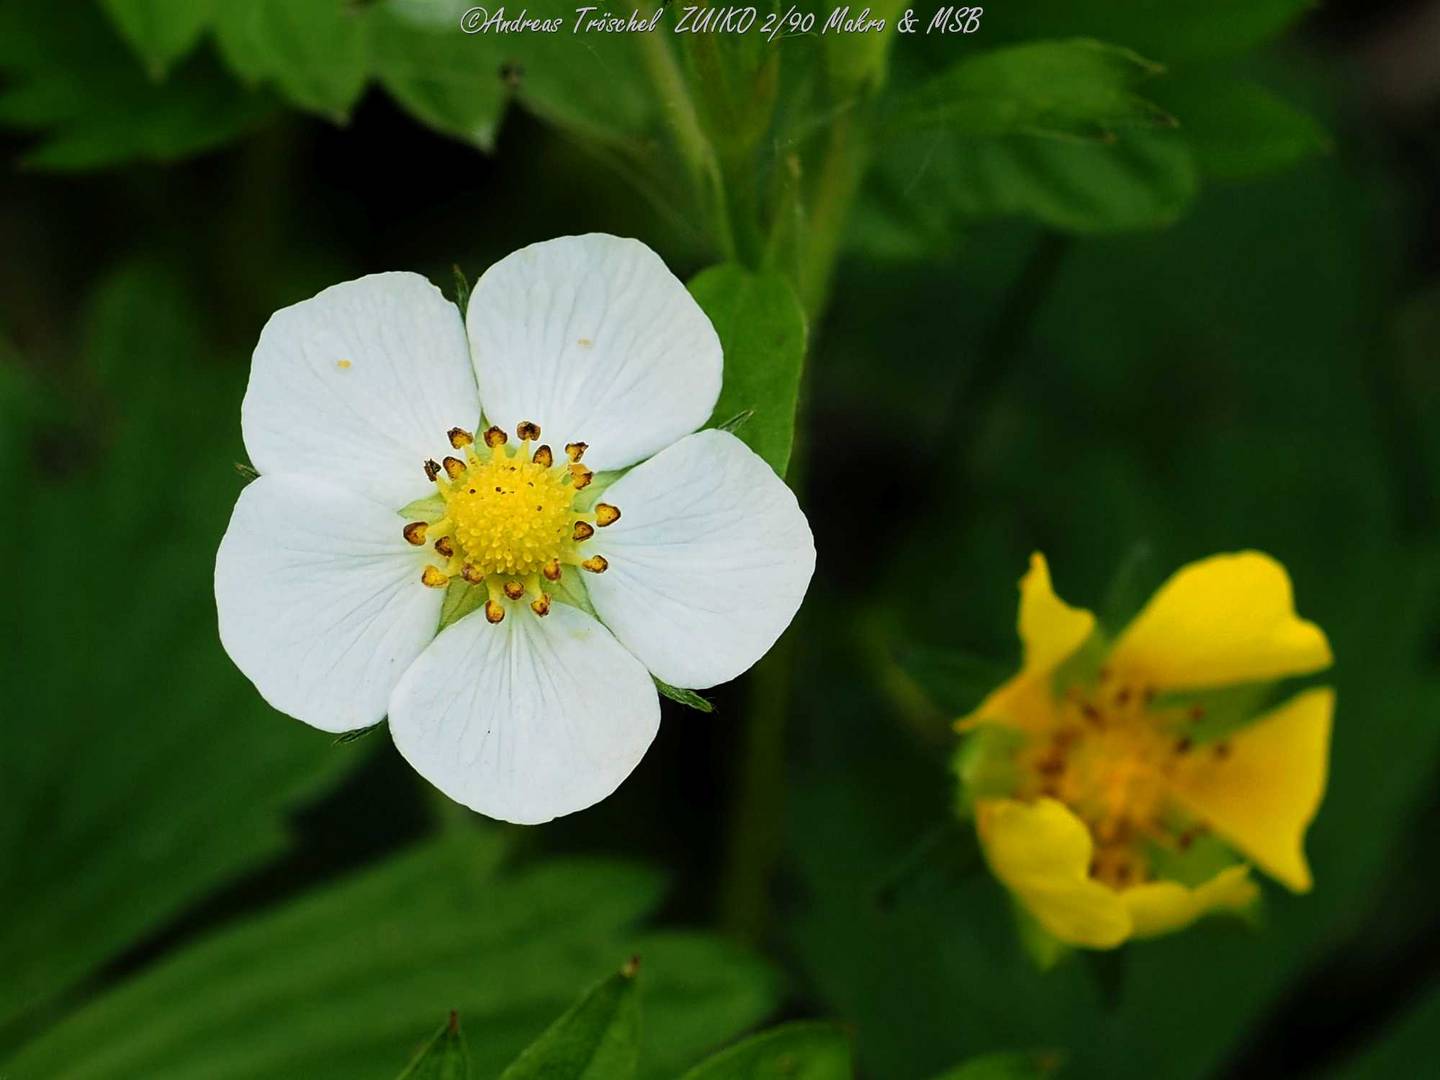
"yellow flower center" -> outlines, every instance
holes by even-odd
[[[470,465],[442,495],[461,559],[482,574],[522,577],[538,573],[543,566],[566,552],[576,518],[573,504],[576,493],[566,474],[530,461],[503,456]]]
[[[1176,734],[1188,718],[1182,712],[1153,709],[1153,691],[1103,675],[1098,686],[1088,691],[1073,688],[1056,703],[1055,718],[1047,733],[1032,740],[1020,756],[1023,797],[1049,797],[1063,802],[1087,825],[1096,846],[1090,875],[1118,889],[1139,883],[1149,876],[1147,849],[1154,844],[1185,849],[1197,836],[1194,823],[1184,819],[1168,800],[1169,778],[1188,754],[1201,752],[1183,732]],[[1205,750],[1222,757],[1229,748],[1221,742]]]
[[[593,573],[605,572],[609,564],[603,555],[583,556],[580,546],[621,516],[618,508],[602,502],[588,508],[581,493],[592,482],[593,472],[581,463],[587,444],[576,442],[565,445],[567,461],[557,464],[549,445],[530,446],[540,438],[540,426],[525,421],[516,428],[521,444],[513,452],[507,447],[508,435],[496,426],[485,431],[480,446],[469,432],[454,427],[448,434],[450,445],[464,457],[446,456],[441,463],[426,461],[425,473],[439,488],[434,514],[404,526],[404,538],[414,546],[431,543],[442,561],[426,567],[420,580],[429,587],[483,588],[485,617],[493,624],[502,621],[510,603],[529,598],[529,608],[538,616],[549,614],[550,598],[545,583],[560,583],[565,565],[576,566]]]

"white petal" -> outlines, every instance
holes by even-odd
[[[419,580],[429,549],[412,547],[402,538],[403,521],[391,510],[355,494],[303,477],[266,475],[251,483],[242,491],[216,558],[215,587],[220,637],[231,658],[272,706],[323,731],[341,732],[369,726],[384,718],[393,686],[434,635],[444,591],[423,586]]]
[[[642,460],[705,423],[718,399],[722,373],[722,349],[711,323],[681,283],[654,252],[638,241],[600,234],[558,238],[518,250],[487,269],[472,291],[466,322],[486,419],[512,432],[518,421],[534,420],[553,444],[582,440],[590,446],[585,463],[597,470],[621,468]]]
[[[457,309],[422,275],[397,272],[373,275],[330,287],[312,298],[276,312],[264,327],[253,357],[249,386],[242,407],[242,434],[252,462],[261,473],[286,473],[322,477],[396,509],[432,490],[422,470],[426,459],[446,447],[446,432],[454,426],[472,428],[481,416],[463,325]]]
[[[414,768],[447,796],[489,817],[522,824],[537,824],[590,806],[610,795],[640,762],[659,728],[659,697],[647,672],[595,619],[575,608],[556,603],[547,617],[539,618],[517,603],[499,625],[492,625],[477,611],[445,629],[400,680],[390,703],[390,728],[397,747]]]
[[[762,459],[731,434],[712,429],[691,435],[628,473],[603,494],[602,501],[619,507],[622,517],[586,544],[587,552],[605,555],[610,569],[585,578],[596,611],[621,642],[661,680],[680,687],[705,688],[738,676],[765,654],[793,619],[805,594],[816,561],[812,533],[791,491]]]

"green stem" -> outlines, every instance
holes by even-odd
[[[719,917],[722,928],[732,936],[751,945],[763,941],[770,925],[770,881],[782,850],[784,830],[785,721],[790,703],[795,648],[792,630],[771,651],[750,674],[737,785],[729,820],[725,873],[721,889]]]
[[[806,242],[799,270],[798,292],[805,309],[813,324],[824,309],[851,206],[867,163],[867,150],[855,117],[855,106],[838,113],[831,125],[826,148],[818,174],[806,227]]]
[[[674,140],[695,191],[712,216],[716,241],[726,260],[734,257],[735,246],[724,184],[714,149],[705,133],[684,76],[668,43],[667,35],[658,32],[636,35],[646,68],[670,125]],[[653,6],[647,6],[641,10],[647,15],[654,12]]]
[[[722,927],[735,938],[752,943],[762,941],[770,926],[771,882],[782,851],[785,828],[784,792],[786,749],[786,721],[792,704],[798,635],[794,625],[750,675],[739,775],[731,810],[719,914]],[[854,108],[840,112],[832,125],[816,183],[798,271],[797,288],[811,325],[817,324],[823,312],[848,215],[866,164],[866,151],[855,122]],[[802,383],[795,451],[786,477],[793,488],[802,488],[805,469],[804,413],[806,397]]]

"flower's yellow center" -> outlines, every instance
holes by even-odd
[[[1087,825],[1096,846],[1091,876],[1117,889],[1140,883],[1150,877],[1149,852],[1153,845],[1183,849],[1189,847],[1199,832],[1198,825],[1179,812],[1167,797],[1170,777],[1189,754],[1202,752],[1182,730],[1197,715],[1155,708],[1153,690],[1111,677],[1107,671],[1092,690],[1072,689],[1056,703],[1055,716],[1047,732],[1032,739],[1020,756],[1022,798],[1049,797],[1063,802]],[[1229,748],[1222,741],[1203,750],[1223,758]]]
[[[525,421],[516,428],[521,444],[512,452],[505,432],[494,426],[485,432],[480,446],[471,434],[457,427],[449,432],[450,445],[463,456],[425,462],[426,476],[437,485],[439,497],[434,514],[404,526],[404,538],[415,546],[431,543],[442,561],[426,567],[420,580],[430,587],[483,588],[485,616],[492,623],[502,622],[510,603],[528,599],[528,606],[537,616],[547,615],[551,604],[546,585],[561,582],[564,566],[576,566],[593,573],[603,573],[609,564],[603,555],[584,556],[579,546],[620,517],[619,509],[603,502],[587,507],[581,492],[590,485],[594,474],[580,462],[587,446],[578,442],[565,445],[567,461],[557,464],[549,445],[530,446],[540,438],[539,426]]]
[[[502,456],[470,466],[443,494],[459,556],[482,574],[522,577],[538,573],[545,564],[564,555],[577,519],[573,505],[576,491],[557,471],[533,462]]]

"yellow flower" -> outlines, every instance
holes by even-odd
[[[1105,639],[1091,613],[1065,604],[1053,591],[1045,559],[1037,554],[1021,584],[1019,630],[1025,654],[1021,670],[956,726],[970,735],[958,761],[990,868],[1042,928],[1066,944],[1099,949],[1180,929],[1208,912],[1248,908],[1258,894],[1248,862],[1298,893],[1312,886],[1302,841],[1324,792],[1334,696],[1327,686],[1305,690],[1264,714],[1237,724],[1238,706],[1250,691],[1285,677],[1311,673],[1329,666],[1332,656],[1323,631],[1295,614],[1290,579],[1279,562],[1257,552],[1205,558],[1176,572],[1113,643]]]

